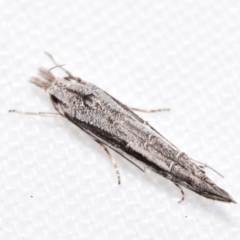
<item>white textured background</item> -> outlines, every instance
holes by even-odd
[[[208,200],[186,190],[186,200],[181,204],[177,203],[181,196],[179,190],[170,182],[150,172],[145,175],[121,157],[114,154],[121,172],[122,185],[118,186],[114,168],[103,150],[86,135],[67,121],[59,118],[45,118],[12,114],[7,113],[8,108],[30,111],[54,111],[46,93],[27,82],[36,73],[39,66],[50,68],[54,66],[42,52],[49,51],[74,74],[101,87],[123,102],[135,107],[146,108],[171,107],[171,112],[148,115],[140,114],[174,144],[194,158],[208,163],[224,175],[224,180],[207,169],[209,176],[219,185],[225,189],[239,202],[240,198],[240,152],[240,2],[236,0],[196,1],[187,0],[175,1],[110,1],[105,0],[87,1],[60,1],[0,0],[0,146],[0,239],[9,240],[13,239],[36,240],[49,239],[53,240],[68,239],[142,239],[239,239],[240,231],[240,212],[239,205],[219,203]],[[57,75],[62,73],[58,70],[53,70]]]

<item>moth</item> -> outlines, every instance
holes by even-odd
[[[74,76],[54,60],[52,56],[48,54],[54,63],[55,67],[59,67],[66,72],[66,77],[55,77],[50,70],[42,69],[39,70],[40,75],[31,79],[31,82],[43,89],[49,94],[53,105],[58,113],[33,113],[10,110],[10,112],[15,112],[29,114],[38,114],[44,116],[58,116],[66,118],[85,132],[95,140],[105,150],[115,166],[119,185],[120,183],[120,175],[116,163],[108,149],[109,148],[118,153],[137,167],[144,171],[148,169],[173,182],[181,190],[182,194],[181,202],[184,198],[184,193],[181,187],[186,188],[204,197],[214,200],[225,202],[235,202],[231,196],[225,191],[219,187],[211,180],[206,175],[202,167],[203,165],[192,159],[186,154],[180,150],[165,138],[161,134],[145,121],[133,112],[136,111],[145,111],[140,109],[132,108],[122,103],[100,88],[79,78]],[[150,112],[160,111],[168,109],[151,110]]]

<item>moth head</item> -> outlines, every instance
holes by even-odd
[[[50,96],[54,106],[60,113],[65,115],[66,113],[70,114],[73,110],[76,111],[95,109],[99,108],[100,104],[98,97],[94,92],[93,89],[95,86],[89,83],[87,83],[79,79],[70,76],[62,78],[56,77],[52,73],[45,69],[39,69],[40,75],[41,76],[31,79],[31,82],[44,89]]]
[[[39,70],[39,77],[32,77],[30,80],[30,82],[36,85],[41,88],[42,88],[46,90],[51,84],[52,83],[56,80],[55,76],[49,71],[45,69],[41,68]]]

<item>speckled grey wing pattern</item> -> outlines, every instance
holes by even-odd
[[[96,140],[101,142],[125,157],[136,161],[155,172],[177,184],[193,191],[204,197],[225,202],[234,202],[230,195],[222,189],[217,186],[206,176],[204,171],[192,162],[190,158],[171,143],[146,122],[133,112],[126,106],[95,85],[86,82],[78,78],[69,77],[63,78],[57,78],[48,71],[42,69],[40,72],[40,78],[35,78],[31,81],[43,88],[49,93],[55,108],[58,112],[91,136]]]

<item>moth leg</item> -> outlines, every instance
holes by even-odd
[[[61,114],[57,113],[40,112],[27,112],[15,110],[9,110],[10,113],[24,114],[27,115],[35,115],[47,117],[63,117]]]
[[[182,203],[180,202],[184,201],[185,195],[183,190],[177,183],[173,183],[180,189],[182,196],[181,200],[178,201],[178,203]]]
[[[148,110],[135,108],[127,106],[133,111],[135,111],[148,113],[152,113],[166,111],[170,111],[170,109],[168,108],[156,109],[152,109]]]
[[[98,141],[97,141],[99,144],[105,151],[107,153],[113,164],[117,175],[118,181],[119,186],[121,183],[120,177],[120,173],[116,162],[115,160],[110,153],[108,149],[102,142]]]
[[[128,158],[122,154],[118,152],[116,152],[120,155],[135,166],[136,167],[143,172],[146,173],[146,167],[144,166],[142,167],[137,164],[133,161]]]
[[[199,161],[195,160],[191,158],[191,161],[201,164],[199,167],[205,169],[203,168],[208,168],[215,172],[216,173],[223,178],[224,178],[222,174],[221,174],[211,167],[205,163],[203,163]]]
[[[144,166],[143,168],[138,165],[132,161],[126,158],[125,159],[127,160],[139,169],[146,174],[146,167]]]
[[[65,79],[71,78],[69,79],[73,79],[80,82],[83,82],[83,80],[82,80],[78,77],[73,76],[72,74],[63,67],[65,65],[59,65],[55,60],[52,55],[46,52],[45,53],[51,60],[56,66],[48,70],[50,71],[56,67],[58,67],[64,71],[68,76],[69,77]]]

